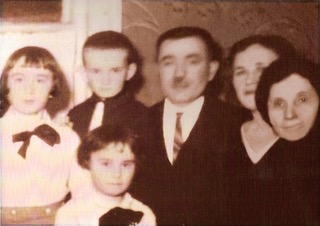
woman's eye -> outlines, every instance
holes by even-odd
[[[260,74],[264,71],[265,67],[258,67],[256,70],[256,72],[260,73]]]
[[[296,100],[296,104],[299,104],[297,105],[308,102],[310,98],[306,96],[302,96],[304,97],[300,97]]]
[[[276,100],[272,102],[272,107],[277,108],[279,108],[284,106],[284,101],[282,100]]]

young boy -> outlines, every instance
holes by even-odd
[[[145,107],[139,102],[135,100],[134,95],[140,86],[142,79],[140,72],[139,74],[140,59],[137,51],[128,38],[124,35],[120,33],[112,31],[103,31],[90,36],[86,41],[83,48],[83,61],[89,85],[93,93],[91,97],[82,103],[76,106],[70,111],[68,115],[73,126],[74,131],[76,131],[81,138],[89,131],[103,124],[115,124],[124,125],[132,129],[137,128],[140,124],[139,120],[144,119],[143,115],[145,111]]]
[[[139,159],[139,153],[137,149],[137,138],[130,130],[123,127],[110,125],[105,125],[94,130],[83,138],[82,142],[79,147],[77,155],[79,164],[90,173],[92,180],[93,192],[88,196],[83,196],[78,199],[73,198],[62,207],[58,211],[55,223],[57,225],[135,225],[155,225],[156,221],[155,217],[151,209],[132,197],[127,191],[133,179]]]

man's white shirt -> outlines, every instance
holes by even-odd
[[[204,97],[202,96],[197,99],[188,105],[183,107],[175,106],[167,97],[164,102],[163,123],[163,133],[165,144],[167,155],[169,160],[173,165],[173,153],[174,137],[176,121],[176,114],[179,112],[183,113],[181,119],[182,135],[183,141],[186,141],[194,126],[198,118],[204,103]]]

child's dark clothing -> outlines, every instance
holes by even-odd
[[[137,101],[131,93],[126,92],[122,92],[114,97],[108,98],[103,101],[104,105],[104,112],[103,116],[102,125],[109,124],[117,124],[131,129],[135,131],[139,126],[141,121],[145,118],[144,115],[146,111],[146,107],[141,103]],[[82,138],[89,130],[90,123],[93,115],[96,104],[102,100],[95,93],[89,99],[71,109],[68,115],[70,120],[73,124],[73,130]]]

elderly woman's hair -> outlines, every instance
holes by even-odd
[[[320,92],[320,81],[318,65],[311,61],[307,59],[300,56],[294,56],[277,60],[270,64],[264,71],[261,76],[256,92],[255,96],[256,104],[258,110],[261,114],[264,120],[271,125],[270,120],[268,114],[268,102],[270,94],[270,91],[273,85],[280,82],[284,80],[293,74],[297,74],[306,79],[307,79],[317,92],[318,97],[320,97],[319,90]]]
[[[17,50],[11,54],[5,65],[1,76],[0,103],[0,116],[2,117],[9,107],[10,105],[9,101],[7,97],[9,92],[8,84],[8,77],[11,70],[20,59],[24,57],[23,67],[34,67],[48,69],[53,75],[53,82],[54,84],[50,94],[53,98],[49,101],[46,107],[50,115],[53,116],[60,110],[65,109],[69,104],[70,91],[64,74],[58,63],[52,54],[47,50],[43,48],[36,46],[27,46]]]
[[[292,44],[286,39],[280,36],[276,35],[253,35],[245,38],[237,42],[233,45],[229,51],[228,57],[225,62],[223,66],[224,76],[224,87],[223,92],[225,96],[226,101],[236,105],[241,105],[236,95],[234,87],[232,83],[233,79],[233,66],[236,55],[241,52],[245,50],[249,47],[256,44],[260,45],[272,51],[277,54],[279,58],[289,57],[296,54],[296,50]]]

